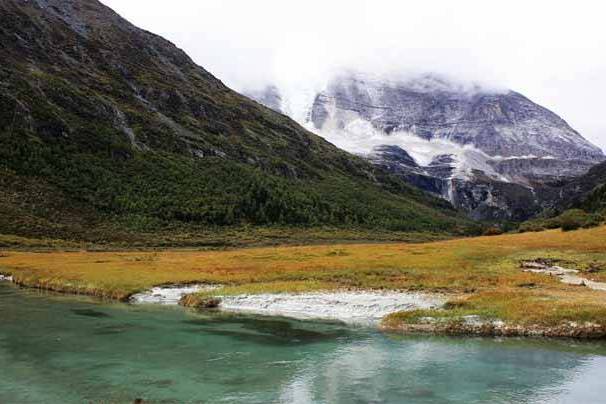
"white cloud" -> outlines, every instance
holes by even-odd
[[[606,122],[603,97],[606,92],[606,26],[603,22],[606,4],[600,1],[514,0],[503,2],[472,0],[415,0],[411,1],[369,0],[318,0],[296,1],[268,0],[251,1],[247,0],[101,0],[135,24],[166,37],[188,52],[197,62],[236,89],[255,86],[272,81],[286,84],[304,81],[316,84],[328,71],[344,66],[381,73],[390,72],[435,72],[466,80],[473,80],[514,89],[556,112],[594,143],[606,148]]]

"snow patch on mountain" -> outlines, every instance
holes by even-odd
[[[343,150],[365,157],[371,155],[378,146],[397,146],[408,152],[418,165],[422,167],[430,165],[437,156],[450,155],[454,162],[454,170],[451,178],[467,179],[473,177],[473,170],[481,170],[487,175],[498,180],[508,182],[508,178],[496,172],[489,163],[491,156],[470,145],[461,145],[445,139],[434,139],[428,140],[404,131],[399,131],[388,134],[375,128],[370,122],[360,118],[349,120],[343,127],[338,127],[328,120],[320,132],[325,139]],[[314,130],[312,122],[308,122],[304,125],[310,130]]]

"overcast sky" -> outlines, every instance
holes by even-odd
[[[287,84],[299,81],[315,82],[334,69],[344,67],[382,73],[394,71],[408,73],[431,72],[516,90],[557,113],[592,142],[606,150],[606,1],[521,0],[495,1],[467,0],[343,0],[200,0],[101,0],[106,4],[137,25],[167,38],[183,49],[198,63],[236,90],[272,82]]]

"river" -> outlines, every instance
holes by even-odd
[[[137,398],[151,402],[336,403],[463,403],[486,402],[513,403],[583,403],[604,402],[606,394],[606,343],[523,339],[408,337],[380,333],[373,328],[325,322],[219,313],[198,313],[180,307],[110,303],[89,298],[46,294],[0,282],[0,403],[31,403],[134,402]]]

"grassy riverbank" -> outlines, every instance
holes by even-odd
[[[475,315],[484,320],[501,320],[512,325],[526,327],[557,327],[574,322],[581,324],[590,322],[606,330],[606,292],[591,290],[587,287],[566,285],[554,277],[523,272],[519,264],[524,259],[550,258],[562,266],[579,269],[583,277],[597,281],[606,281],[606,226],[596,228],[565,232],[558,230],[413,244],[348,244],[293,247],[257,248],[223,251],[168,250],[159,251],[115,252],[59,251],[45,252],[5,251],[0,254],[0,272],[12,275],[19,284],[52,290],[121,299],[155,285],[173,283],[203,282],[227,285],[218,292],[207,292],[201,297],[208,297],[215,293],[226,294],[296,292],[347,289],[386,289],[445,293],[454,296],[443,311],[398,313],[390,316],[383,322],[386,328],[406,330],[430,317],[440,319],[440,324],[458,324],[463,317]]]

